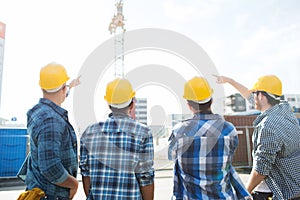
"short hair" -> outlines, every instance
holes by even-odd
[[[212,102],[212,97],[208,102],[201,104],[198,103],[190,100],[187,100],[188,104],[194,109],[198,111],[206,111],[210,110]]]
[[[66,88],[68,86],[65,84],[61,86],[56,89],[51,91],[51,90],[42,89],[43,93],[50,94],[54,94]]]
[[[109,107],[110,108],[112,112],[121,112],[126,113],[130,107],[131,107],[134,101],[133,99],[132,99],[129,105],[123,108],[120,108],[112,107],[110,104]]]
[[[271,106],[275,106],[275,105],[280,103],[280,100],[274,98],[270,96],[267,92],[263,91],[257,91],[259,92],[266,97],[268,102]],[[273,95],[277,98],[278,98],[281,96],[275,95]]]

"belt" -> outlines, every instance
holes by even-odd
[[[45,197],[40,200],[71,200],[71,199],[67,197],[55,196],[50,195],[46,195]]]

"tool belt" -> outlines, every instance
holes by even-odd
[[[33,188],[33,189],[22,192],[19,196],[17,200],[39,200],[43,197],[45,197],[45,192],[39,188]]]

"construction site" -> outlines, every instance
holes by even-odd
[[[22,123],[17,123],[15,118],[10,119],[0,118],[0,124],[0,197],[3,199],[16,199],[21,192],[26,188],[25,184],[19,180],[16,176],[30,149],[29,136],[26,130],[26,125]],[[155,124],[149,122],[149,105],[147,105],[147,98],[137,98],[137,102],[131,117],[151,128],[153,133],[154,152],[155,184],[155,199],[170,199],[172,195],[173,186],[173,167],[174,163],[168,159],[168,139],[176,123],[188,118],[192,115],[180,113],[181,114],[173,113],[165,118],[168,118],[162,122]],[[253,122],[260,113],[244,102],[247,101],[236,94],[232,94],[231,96],[223,97],[225,108],[230,111],[223,115],[225,120],[233,124],[238,132],[239,144],[234,156],[233,163],[244,183],[246,185],[253,163],[252,154],[253,146],[252,142]],[[126,76],[126,58],[124,50],[126,43],[125,37],[126,31],[126,23],[130,23],[130,20],[127,21],[124,9],[125,0],[115,0],[113,15],[108,25],[108,29],[106,34],[110,34],[114,42],[114,57],[113,64],[110,66],[114,68],[114,77],[122,78]],[[0,22],[0,95],[1,92],[4,62],[5,53],[4,49],[5,33],[5,22]],[[286,95],[290,102],[300,123],[300,116],[299,111],[300,103],[298,100],[300,95]],[[81,176],[79,173],[77,177],[80,183],[79,189],[73,200],[80,200],[85,199],[85,195],[82,189],[82,181]],[[77,133],[78,138],[82,133]]]

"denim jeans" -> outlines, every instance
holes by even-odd
[[[55,196],[47,195],[45,195],[47,196],[41,199],[42,200],[70,200],[70,198],[66,197]]]

